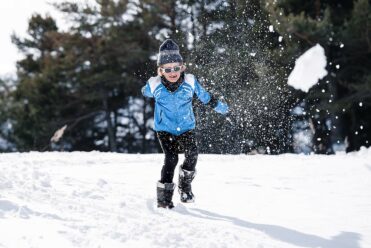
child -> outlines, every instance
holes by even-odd
[[[186,68],[183,64],[183,60],[180,54],[178,45],[172,39],[166,39],[160,47],[157,64],[158,66],[158,77],[151,77],[142,89],[142,95],[155,99],[154,122],[154,128],[165,156],[165,160],[161,172],[161,178],[157,185],[157,201],[158,207],[165,208],[174,208],[172,198],[175,185],[173,182],[174,172],[176,166],[178,162],[178,153],[185,152],[185,159],[179,170],[178,190],[180,194],[180,198],[181,202],[194,202],[194,197],[191,187],[191,183],[195,176],[198,153],[194,129],[195,129],[195,118],[192,105],[192,100],[195,94],[202,103],[209,105],[216,111],[222,114],[227,114],[228,110],[228,105],[220,101],[214,97],[201,86],[193,74],[184,74]]]

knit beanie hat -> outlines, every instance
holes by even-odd
[[[166,39],[161,45],[159,49],[159,53],[157,63],[158,66],[169,63],[173,63],[177,62],[182,63],[183,61],[183,59],[179,52],[179,47],[173,40],[169,39]]]

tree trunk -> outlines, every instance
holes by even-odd
[[[357,117],[356,108],[353,103],[352,109],[351,107],[349,110],[349,119],[350,123],[348,125],[348,129],[347,133],[348,141],[349,144],[346,150],[346,152],[350,152],[359,150],[361,146],[359,134],[357,133],[356,135],[357,125]]]
[[[175,0],[171,2],[171,7],[169,15],[170,17],[171,25],[171,29],[173,36],[176,32],[176,2]]]
[[[105,112],[105,117],[107,124],[107,128],[109,143],[109,148],[111,152],[117,152],[116,136],[114,130],[111,117],[111,112],[108,107],[108,101],[106,95],[105,95],[103,100],[103,104]]]
[[[321,3],[321,1],[319,0],[315,0],[315,7],[316,17],[317,19],[320,18]]]
[[[193,45],[193,49],[196,50],[196,28],[195,17],[195,13],[194,6],[191,6],[191,19],[192,27],[191,31],[194,38],[193,44],[191,45]]]
[[[201,14],[202,18],[201,19],[201,23],[203,34],[200,36],[204,37],[206,36],[207,30],[207,21],[205,15],[206,12],[205,7],[206,3],[205,0],[203,0],[201,3]]]

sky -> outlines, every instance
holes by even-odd
[[[47,12],[57,20],[57,25],[63,28],[64,22],[63,16],[50,5],[51,2],[63,2],[63,0],[13,0],[9,1],[2,1],[0,5],[0,31],[1,29],[0,38],[0,76],[13,75],[15,74],[15,67],[16,61],[22,57],[13,43],[11,43],[11,34],[15,32],[18,36],[25,37],[29,18],[35,13],[39,13],[45,15]]]

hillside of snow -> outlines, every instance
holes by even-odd
[[[163,158],[163,154],[139,155],[116,154],[95,152],[87,153],[24,153],[0,154],[0,247],[20,247],[25,248],[38,247],[90,247],[204,247],[291,248],[295,247],[332,248],[371,248],[371,150],[364,149],[359,152],[332,156],[281,155],[277,156],[251,155],[199,155],[198,172],[193,187],[197,202],[189,204],[179,203],[179,194],[175,191],[174,198],[175,208],[171,210],[157,209],[155,199],[156,182],[159,176]]]

